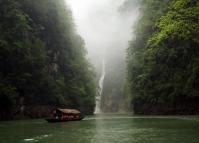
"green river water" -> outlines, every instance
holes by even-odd
[[[159,116],[141,116],[119,115],[113,114],[115,115],[102,115],[86,117],[84,120],[80,121],[60,123],[47,123],[44,119],[34,120],[12,121],[0,122],[0,143],[199,143],[199,116],[177,116],[173,117]]]

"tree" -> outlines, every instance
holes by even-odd
[[[198,83],[198,78],[196,71],[198,68],[198,49],[197,51],[198,40],[196,35],[198,35],[198,1],[182,0],[165,1],[160,5],[154,5],[158,3],[151,0],[149,1],[152,5],[145,3],[148,8],[152,8],[150,11],[158,13],[153,15],[156,19],[151,18],[147,19],[150,21],[144,23],[147,24],[152,23],[153,29],[145,27],[139,24],[144,30],[140,30],[143,32],[141,36],[137,33],[136,40],[133,40],[129,48],[130,53],[128,57],[129,68],[128,69],[132,93],[134,96],[133,103],[135,112],[138,113],[161,114],[174,114],[176,113],[191,114],[195,113],[198,105],[198,89],[195,85]],[[167,5],[167,7],[163,12],[162,9],[163,3]],[[141,24],[146,18],[143,16],[139,21]],[[147,17],[152,14],[144,13]],[[140,37],[142,45],[138,43]],[[157,12],[159,8],[162,12]],[[150,31],[147,35],[145,31]]]
[[[63,0],[53,1],[55,0],[45,0],[41,1],[37,0],[33,1],[29,0],[21,0],[17,1],[11,0],[2,0],[0,3],[0,15],[1,19],[0,26],[0,88],[0,96],[3,101],[7,100],[6,105],[2,105],[2,110],[6,111],[8,106],[13,113],[18,114],[16,110],[20,110],[22,106],[35,108],[37,106],[48,106],[55,107],[55,106],[72,108],[72,107],[80,109],[83,113],[93,113],[95,103],[95,83],[93,70],[88,62],[86,58],[86,52],[83,39],[78,35],[75,29],[71,13],[69,9]],[[33,109],[25,108],[25,113],[31,113]]]

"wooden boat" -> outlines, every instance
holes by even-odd
[[[54,123],[55,122],[60,122],[75,121],[79,121],[83,119],[84,117],[85,116],[81,115],[80,111],[79,111],[75,109],[62,109],[58,108],[52,111],[52,113],[51,118],[46,119],[46,121]]]

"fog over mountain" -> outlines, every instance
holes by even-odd
[[[123,52],[127,48],[128,40],[130,39],[132,23],[136,18],[138,14],[136,7],[125,12],[124,5],[125,0],[99,0],[101,1],[95,0],[66,0],[67,4],[71,7],[77,29],[80,35],[84,38],[88,52],[88,55],[92,63],[97,64],[98,60],[101,60],[102,57],[107,55],[110,56],[116,49]]]
[[[104,103],[106,104],[110,104],[109,106],[112,106],[115,98],[111,98],[118,95],[120,99],[122,95],[122,85],[125,78],[124,74],[126,69],[125,64],[125,60],[126,50],[128,46],[128,41],[131,40],[133,23],[134,23],[138,16],[138,5],[137,1],[117,0],[66,0],[66,2],[71,8],[74,19],[78,33],[82,36],[85,42],[86,48],[88,52],[88,57],[91,62],[94,66],[96,70],[97,74],[97,79],[99,79],[101,74],[102,68],[102,61],[105,60],[106,68],[106,75],[104,81],[104,90],[103,92],[104,102],[107,98],[110,103]],[[111,109],[112,107],[106,107]],[[122,99],[119,100],[122,101]]]

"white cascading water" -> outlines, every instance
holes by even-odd
[[[99,82],[98,89],[97,93],[96,100],[95,112],[93,113],[97,114],[101,113],[101,100],[103,88],[104,80],[106,74],[105,69],[105,61],[103,58],[102,65],[102,72]]]

